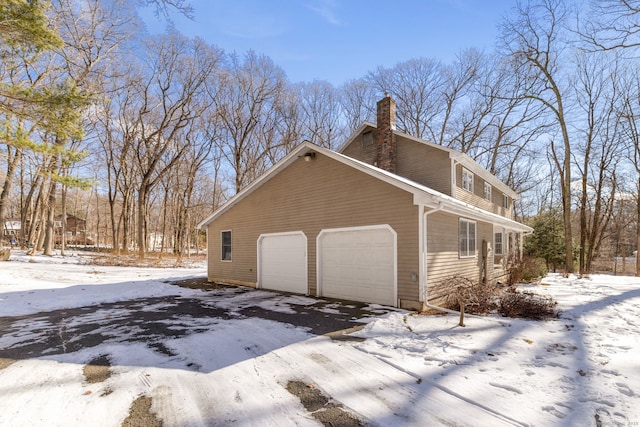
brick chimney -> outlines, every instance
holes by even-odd
[[[376,158],[378,167],[392,173],[396,173],[396,138],[393,132],[396,128],[396,103],[390,96],[386,95],[383,99],[377,102],[377,142],[376,147],[377,153]]]

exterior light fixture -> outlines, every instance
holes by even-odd
[[[305,162],[309,162],[313,159],[315,159],[316,152],[309,152],[305,154],[304,157]]]

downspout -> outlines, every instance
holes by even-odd
[[[426,307],[452,314],[461,314],[457,311],[448,309],[434,305],[428,303],[428,287],[427,274],[428,270],[427,261],[426,243],[427,229],[427,216],[440,211],[443,209],[442,203],[438,201],[438,207],[424,213],[424,205],[420,205],[420,218],[419,227],[421,248],[420,249],[421,256],[420,269],[421,285],[423,292],[423,307]]]

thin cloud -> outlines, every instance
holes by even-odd
[[[342,20],[338,16],[336,12],[337,6],[337,2],[330,0],[320,0],[317,5],[307,5],[307,8],[318,15],[330,24],[337,26],[342,26],[343,24]]]

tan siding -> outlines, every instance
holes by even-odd
[[[396,170],[397,174],[451,196],[451,161],[447,152],[397,135],[397,163]],[[374,166],[376,159],[376,149],[375,145],[376,137],[374,129],[373,134],[374,145],[363,145],[363,135],[357,136],[341,153]]]
[[[312,162],[296,161],[268,181],[214,221],[208,228],[209,244],[209,279],[218,281],[233,280],[255,285],[257,281],[257,241],[260,234],[302,230],[308,238],[308,266],[310,294],[316,295],[316,238],[321,229],[383,224],[388,224],[397,232],[398,260],[398,298],[410,301],[418,301],[418,282],[411,281],[412,273],[418,273],[418,208],[413,205],[412,195],[408,193],[322,155],[318,155]],[[232,262],[220,262],[220,230],[232,229]]]
[[[448,152],[398,135],[396,140],[397,146],[397,174],[448,195],[453,195],[451,177],[451,160]],[[471,193],[461,188],[462,176],[462,164],[456,164],[456,190],[455,198],[485,210],[508,218],[513,219],[513,202],[512,198],[508,209],[503,209],[503,192],[492,186],[492,201],[484,199],[484,180],[479,176],[474,174],[474,192]],[[372,131],[373,139],[373,144],[365,146],[363,135],[358,135],[341,153],[374,166],[376,159],[376,128],[367,128],[367,131]]]
[[[372,132],[371,144],[365,144],[363,134],[358,135],[354,139],[341,153],[345,155],[371,165],[375,164],[376,158],[375,131],[371,128],[367,128],[364,133],[368,132]]]
[[[434,189],[444,194],[451,195],[451,161],[447,152],[421,143],[404,138],[398,136],[397,141],[397,174]]]
[[[492,186],[492,202],[487,201],[484,197],[484,186],[485,180],[474,173],[474,191],[472,193],[462,188],[462,165],[456,163],[456,193],[455,197],[460,200],[482,209],[508,218],[513,219],[513,200],[510,199],[509,209],[503,209],[503,192]]]
[[[482,241],[492,242],[493,224],[476,221],[476,256],[472,258],[460,258],[458,251],[458,237],[460,216],[440,212],[427,216],[427,290],[429,302],[435,304],[440,303],[448,291],[447,280],[454,276],[462,276],[476,283],[481,280],[482,247]],[[492,278],[492,272],[488,272],[488,279]]]

